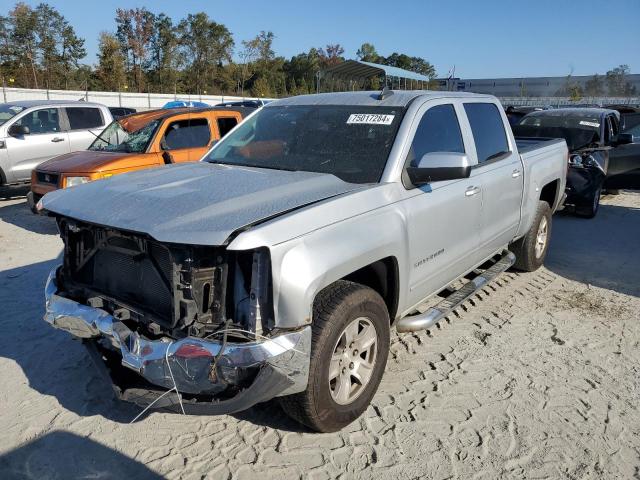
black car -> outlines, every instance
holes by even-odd
[[[534,138],[564,138],[567,143],[570,153],[565,204],[574,206],[576,214],[592,219],[598,211],[601,192],[605,189],[634,188],[631,176],[632,170],[640,165],[640,144],[634,144],[632,135],[620,132],[620,115],[617,111],[599,108],[565,108],[556,110],[532,112],[524,117],[519,124],[512,127],[515,136]]]
[[[132,108],[124,107],[108,107],[114,119],[117,119],[130,114],[135,113],[136,113],[136,109]]]
[[[512,126],[517,124],[521,121],[523,117],[532,112],[545,110],[545,107],[527,106],[515,106],[511,105],[505,108],[505,112],[509,122]]]

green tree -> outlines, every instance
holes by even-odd
[[[585,82],[584,92],[586,96],[599,96],[604,95],[604,82],[602,77],[595,73],[590,79]]]
[[[68,84],[72,71],[78,68],[78,63],[86,54],[84,47],[84,39],[79,38],[70,24],[56,9],[45,3],[40,3],[35,10],[37,30],[37,46],[42,64],[44,82],[47,88],[54,88],[61,87],[68,88]]]
[[[184,72],[186,76],[185,86],[193,92],[201,93],[206,87],[215,88],[217,75],[224,65],[230,62],[234,45],[234,41],[230,32],[225,26],[210,19],[206,13],[202,12],[195,14],[190,14],[179,23],[178,30],[179,41],[181,46],[181,51],[186,67]]]
[[[626,78],[630,71],[629,66],[624,64],[606,72],[606,81],[609,95],[614,96],[631,96],[636,94],[636,89]]]
[[[116,36],[127,61],[128,68],[138,92],[142,92],[145,86],[145,81],[143,69],[143,65],[147,60],[155,23],[155,15],[143,7],[144,8],[126,9],[117,8],[115,18],[117,26]]]
[[[37,28],[37,16],[33,9],[24,3],[19,2],[9,14],[9,18],[12,26],[10,34],[10,55],[14,58],[22,77],[25,86],[39,88],[37,73],[37,38],[36,34]]]
[[[98,64],[96,70],[96,75],[100,82],[102,88],[108,91],[120,91],[126,83],[126,71],[125,60],[119,40],[112,34],[105,32],[101,32],[99,41]]]
[[[362,61],[370,62],[375,63],[379,63],[380,57],[375,48],[371,43],[363,43],[356,53],[357,58]]]
[[[155,24],[152,35],[150,48],[151,52],[148,64],[149,73],[158,91],[162,92],[171,87],[176,88],[178,76],[178,71],[180,67],[180,57],[177,50],[179,43],[176,26],[174,26],[172,19],[163,13],[161,13],[155,17]]]

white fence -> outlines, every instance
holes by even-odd
[[[226,101],[231,101],[257,99],[253,97],[247,97],[212,95],[166,94],[119,92],[111,92],[67,90],[26,89],[20,88],[2,88],[2,101],[7,102],[25,100],[83,100],[95,102],[114,107],[120,106],[134,108],[141,110],[161,107],[167,102],[176,100],[199,101],[213,105]],[[640,97],[584,97],[577,101],[573,101],[568,97],[500,97],[500,101],[505,105],[524,106],[553,106],[591,104],[596,105],[619,104],[640,104]]]
[[[142,110],[162,107],[165,103],[176,100],[193,101],[200,101],[212,105],[227,101],[248,100],[257,99],[253,97],[247,97],[212,95],[164,94],[123,92],[111,92],[67,90],[26,89],[19,88],[2,88],[2,102],[29,100],[81,100],[100,103],[112,107],[128,107]]]

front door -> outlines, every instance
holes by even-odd
[[[17,119],[8,128],[12,125],[21,125],[29,128],[30,133],[16,137],[8,136],[5,141],[10,165],[12,181],[26,181],[30,179],[31,171],[39,164],[56,156],[70,152],[68,134],[61,129],[59,118],[59,108],[43,108],[28,112]]]
[[[435,182],[410,192],[415,192],[406,203],[409,231],[409,280],[408,304],[415,305],[431,293],[439,290],[474,266],[480,261],[478,249],[479,245],[480,221],[482,210],[481,189],[472,173],[472,178],[457,180]],[[467,152],[454,105],[445,101],[429,102],[424,108],[424,113],[417,124],[407,159],[406,166],[415,165],[424,154],[432,152]]]
[[[640,189],[640,114],[625,115],[627,122],[623,132],[633,135],[634,143],[616,146],[609,152],[609,166],[605,183],[605,188],[612,189]],[[613,135],[617,134],[617,123],[614,116],[609,118],[613,129]]]
[[[164,156],[170,155],[172,163],[176,163],[199,160],[206,151],[211,140],[211,128],[208,120],[205,115],[197,114],[190,115],[172,120],[167,120],[160,145]]]

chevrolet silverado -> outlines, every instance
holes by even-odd
[[[563,201],[568,156],[565,140],[515,140],[499,101],[493,96],[450,92],[386,91],[339,93],[300,96],[273,101],[248,117],[196,163],[167,166],[47,193],[37,207],[55,217],[65,246],[60,266],[51,271],[46,287],[46,322],[83,340],[121,399],[152,407],[180,406],[184,412],[213,414],[235,412],[278,396],[289,415],[318,431],[336,431],[358,418],[370,403],[384,374],[392,327],[403,333],[431,328],[478,289],[511,266],[528,272],[542,265],[550,242],[552,214]],[[453,293],[446,287],[464,277],[470,281]],[[416,310],[427,299],[441,299],[430,308]]]

